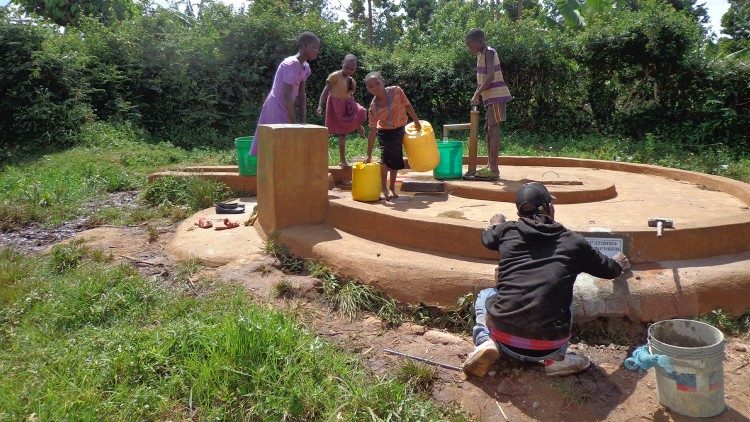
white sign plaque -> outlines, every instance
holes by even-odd
[[[611,238],[589,237],[584,237],[594,249],[611,258],[618,253],[623,251],[623,240],[620,238]]]

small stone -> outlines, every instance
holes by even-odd
[[[423,335],[426,331],[427,330],[424,326],[409,322],[406,322],[401,325],[400,329],[407,333],[407,334],[414,335]]]
[[[616,350],[617,348],[614,344],[610,344],[610,345],[606,347],[610,350]]]
[[[540,403],[536,401],[534,403],[533,401],[532,408],[537,409],[540,405]]]
[[[493,371],[489,371],[488,374],[488,375],[492,377],[496,375],[496,371],[492,370]]]
[[[743,352],[749,352],[750,350],[750,345],[744,344],[738,344],[734,346],[734,350],[736,351]]]
[[[653,384],[649,382],[648,384],[647,382],[647,386],[648,388],[653,390],[654,389],[654,385]]]
[[[450,344],[454,344],[456,345],[464,343],[464,340],[457,336],[449,333],[436,330],[428,330],[424,335],[425,339],[434,344],[441,344],[445,345]]]

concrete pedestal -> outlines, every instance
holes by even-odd
[[[267,233],[289,227],[317,224],[325,222],[328,204],[328,133],[325,127],[313,125],[301,125],[280,124],[276,125],[260,125],[258,133],[258,163],[257,190],[259,221],[263,230]]]

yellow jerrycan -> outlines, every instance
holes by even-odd
[[[352,196],[355,201],[369,202],[378,201],[381,193],[380,168],[380,163],[370,163],[366,164],[362,162],[355,162],[352,167]]]
[[[421,131],[416,131],[413,121],[405,127],[405,133],[403,141],[404,147],[408,160],[409,168],[418,172],[426,172],[434,170],[440,162],[440,158],[434,132],[430,123],[420,119],[421,127]]]

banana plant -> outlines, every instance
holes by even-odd
[[[556,0],[556,7],[558,12],[562,17],[567,26],[575,28],[582,28],[586,26],[586,20],[598,15],[605,15],[610,13],[616,9],[623,9],[627,7],[627,0]]]

